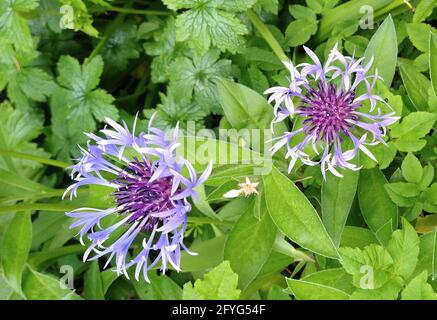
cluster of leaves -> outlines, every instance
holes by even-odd
[[[437,283],[437,186],[434,171],[437,159],[437,31],[431,26],[437,17],[436,0],[409,1],[414,11],[404,1],[370,0],[365,3],[374,10],[372,16],[363,16],[362,1],[318,0],[155,0],[141,6],[136,1],[98,0],[8,0],[0,4],[0,299],[382,299],[436,299]],[[72,221],[62,213],[80,207],[107,208],[113,199],[104,188],[83,188],[77,200],[60,202],[59,198],[69,181],[65,169],[78,154],[77,144],[86,144],[85,131],[97,131],[106,117],[132,124],[138,113],[141,131],[155,112],[155,125],[171,129],[178,123],[188,132],[187,121],[195,121],[195,128],[235,129],[230,138],[239,140],[238,151],[260,161],[245,165],[228,153],[216,153],[208,150],[229,150],[236,146],[224,138],[208,140],[207,151],[214,164],[213,172],[193,206],[186,243],[197,255],[181,254],[182,272],[161,275],[153,269],[149,275],[151,283],[120,277],[110,269],[103,270],[98,262],[83,263],[80,256],[86,248],[78,243],[75,230],[68,229]],[[392,107],[401,120],[387,129],[386,144],[372,147],[377,163],[363,156],[359,160],[364,168],[359,172],[343,172],[342,179],[329,175],[324,181],[318,167],[306,167],[298,163],[290,175],[284,174],[288,164],[279,155],[267,169],[260,141],[245,141],[238,129],[269,129],[274,110],[262,94],[268,87],[287,84],[287,72],[281,62],[281,52],[295,63],[307,62],[301,46],[310,46],[323,61],[336,42],[341,50],[365,61],[374,58],[374,68],[385,81],[375,89]],[[230,200],[222,196],[248,177],[259,183],[258,195]],[[74,290],[59,286],[59,280],[69,269],[64,266],[71,266],[74,278]],[[300,123],[276,125],[275,133],[283,132]],[[195,146],[201,142],[187,134]],[[204,169],[204,164],[194,163],[196,169]],[[132,250],[137,250],[142,243],[135,243]],[[297,144],[302,135],[292,138]]]

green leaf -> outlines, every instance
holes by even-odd
[[[343,230],[356,193],[358,183],[359,173],[351,170],[342,172],[343,178],[337,177],[329,173],[326,178],[322,183],[321,199],[322,215],[323,224],[336,245],[338,247],[341,239]]]
[[[409,282],[402,292],[402,300],[437,300],[437,293],[435,293],[431,285],[427,283],[428,274],[427,271],[424,271]]]
[[[413,183],[418,183],[422,180],[423,174],[423,169],[420,162],[414,154],[410,153],[408,153],[408,154],[403,161],[401,166],[402,170],[402,174],[407,181]]]
[[[270,288],[267,294],[267,300],[290,300],[290,298],[289,294],[286,293],[283,288],[276,284],[273,284]]]
[[[434,230],[425,234],[420,237],[420,248],[418,261],[416,269],[413,276],[420,274],[423,270],[427,270],[428,274],[432,275],[433,280],[437,279],[437,233],[435,227]]]
[[[414,228],[409,224],[407,220],[403,218],[402,220],[403,228],[402,230],[396,230],[394,233],[387,246],[387,249],[393,259],[394,265],[394,271],[405,279],[409,278],[415,270],[418,259],[419,251],[419,238]]]
[[[285,32],[286,40],[286,45],[292,47],[296,47],[304,44],[309,41],[312,35],[316,33],[318,28],[318,24],[317,20],[303,20],[299,19],[294,21],[289,24]]]
[[[237,289],[238,279],[238,275],[233,272],[228,261],[223,261],[222,263],[206,274],[205,273],[204,279],[199,279],[195,281],[194,286],[189,282],[183,285],[183,300],[235,300],[239,298],[240,294],[240,290]]]
[[[98,37],[98,30],[95,29],[92,24],[93,23],[93,19],[92,15],[88,12],[88,8],[83,0],[61,0],[61,3],[71,6],[73,15],[73,19],[72,23],[75,31],[81,31],[88,35],[92,37]],[[68,10],[66,13],[69,14]],[[69,19],[68,15],[66,18]]]
[[[316,20],[316,14],[311,8],[300,5],[290,5],[288,8],[290,13],[296,20],[300,19],[309,20]]]
[[[224,255],[224,259],[230,261],[232,269],[239,275],[239,287],[244,290],[255,278],[270,255],[277,232],[276,227],[272,221],[267,211],[264,200],[262,200],[259,220],[254,216],[255,204],[255,199],[253,199],[250,204],[235,224],[228,237],[225,246]],[[263,196],[258,194],[257,199]]]
[[[16,152],[24,152],[33,155],[43,157],[47,157],[50,155],[31,141],[40,136],[43,129],[43,120],[40,114],[36,114],[30,110],[26,112],[12,108],[6,101],[0,104],[0,123],[3,123],[0,127],[0,149],[5,150],[12,150]],[[37,169],[42,168],[40,164],[32,161],[21,159],[12,159],[6,156],[0,156],[0,168],[5,169],[11,172],[17,173],[21,176],[31,176]],[[29,191],[39,191],[31,188]]]
[[[59,135],[69,138],[80,139],[83,131],[92,131],[96,129],[96,121],[103,121],[106,116],[114,120],[118,120],[118,111],[113,104],[114,98],[104,90],[96,88],[100,81],[100,77],[103,71],[103,61],[100,55],[88,61],[81,66],[78,60],[70,56],[62,56],[57,64],[58,74],[57,80],[61,86],[53,94],[51,101],[52,117],[52,121],[61,121]],[[52,124],[52,130],[55,130],[57,124]]]
[[[421,0],[417,5],[414,12],[413,18],[413,22],[421,22],[423,21],[432,14],[434,8],[437,7],[437,1],[435,0]]]
[[[386,184],[386,190],[389,190],[401,196],[409,198],[415,197],[419,195],[420,191],[417,185],[413,183],[412,183],[397,182],[397,183]]]
[[[34,270],[29,266],[27,266],[28,271],[23,283],[23,290],[28,300],[80,300],[81,298],[71,290],[67,288],[61,288],[60,281],[52,276],[46,274],[40,273]]]
[[[161,102],[153,112],[153,114],[150,109],[146,109],[142,112],[149,118],[156,113],[153,121],[153,125],[158,128],[170,130],[175,128],[178,123],[181,128],[189,130],[188,121],[195,122],[195,129],[204,128],[204,118],[209,114],[209,106],[206,110],[203,106],[196,103],[184,101],[184,99],[179,99],[176,94],[172,94],[168,93],[167,95],[160,93]]]
[[[200,56],[196,55],[191,59],[187,57],[177,58],[172,64],[169,69],[169,79],[170,77],[169,92],[179,99],[189,99],[194,98],[194,102],[210,113],[221,114],[222,112],[219,102],[217,93],[216,84],[220,79],[231,77],[232,73],[231,60],[219,59],[220,53],[216,50],[210,50],[205,54]]]
[[[189,48],[183,45],[183,43],[176,42],[176,35],[175,18],[171,15],[166,21],[164,26],[156,31],[153,35],[154,42],[147,42],[144,44],[144,48],[147,54],[154,56],[151,66],[151,71],[152,81],[156,83],[164,82],[168,80],[169,68],[173,61],[178,57],[188,54]]]
[[[386,283],[385,285],[379,288],[371,290],[367,289],[363,289],[361,288],[352,293],[351,300],[397,300],[398,294],[401,289],[403,285],[402,279],[398,278],[394,278]]]
[[[235,17],[235,13],[245,11],[255,4],[256,0],[219,1],[211,0],[202,1],[196,0],[183,1],[163,0],[164,4],[172,10],[183,9],[188,9],[176,17],[176,41],[185,42],[199,54],[205,54],[212,45],[223,51],[227,50],[233,53],[237,52],[244,44],[243,35],[247,34],[248,31],[246,27],[239,19]]]
[[[169,277],[165,275],[158,275],[157,272],[149,272],[149,276],[150,284],[140,279],[140,281],[133,279],[134,275],[133,272],[130,272],[132,278],[131,283],[135,289],[140,299],[145,300],[182,300],[182,289]]]
[[[223,260],[224,252],[224,248],[226,240],[226,236],[220,236],[204,241],[197,241],[189,248],[191,252],[197,253],[197,255],[195,256],[188,254],[185,250],[181,254],[181,269],[185,272],[190,272],[201,271],[209,269],[214,267],[220,264]]]
[[[272,219],[280,231],[293,241],[305,248],[321,255],[334,258],[338,258],[338,254],[335,246],[322,223],[318,214],[310,202],[294,184],[294,183],[285,176],[277,169],[273,166],[272,171],[269,175],[263,176],[264,188],[268,210]]]
[[[419,111],[426,111],[428,108],[428,89],[431,85],[429,80],[421,73],[416,70],[412,65],[404,63],[400,65],[400,72],[404,85],[409,97],[415,108]]]
[[[437,119],[437,114],[430,113],[426,112],[412,112],[403,118],[402,122],[392,127],[391,132],[391,137],[396,139],[395,144],[400,151],[413,152],[417,151],[421,149],[426,145],[426,141],[421,138],[425,137],[428,134]]]
[[[228,120],[232,127],[238,130],[243,129],[264,129],[269,128],[274,115],[273,114],[273,108],[270,106],[265,98],[251,89],[243,85],[224,79],[218,82],[218,87],[220,102],[227,120]],[[258,138],[254,136],[250,142],[255,150],[260,152],[264,152],[263,142],[264,140],[264,134],[262,131]],[[281,123],[273,128],[278,132],[284,132],[286,129],[285,124]]]
[[[31,101],[41,102],[45,102],[54,90],[56,86],[51,76],[47,73],[39,68],[35,67],[33,61],[38,57],[39,53],[35,51],[25,52],[9,50],[5,48],[0,48],[6,51],[4,59],[0,59],[0,73],[4,74],[0,82],[0,89],[6,88],[9,99],[21,110],[28,110],[31,105]]]
[[[85,299],[90,300],[105,300],[103,289],[103,283],[100,271],[98,262],[95,261],[90,264],[89,268],[85,274],[84,281],[84,295]]]
[[[31,244],[32,234],[32,229],[31,216],[30,212],[18,212],[11,221],[4,232],[1,244],[1,261],[5,279],[7,280],[9,284],[17,293],[21,293],[22,273],[27,260]]]
[[[298,280],[286,278],[287,282],[289,288],[295,297],[300,300],[349,300],[350,296],[343,291],[329,286],[323,285],[302,280]]]
[[[427,52],[429,49],[429,34],[433,31],[435,31],[435,29],[431,27],[431,25],[424,23],[410,23],[406,25],[407,32],[411,41],[415,47],[419,50],[423,52]]]
[[[118,26],[106,41],[104,46],[101,50],[105,64],[111,66],[110,73],[113,73],[113,70],[122,71],[126,70],[130,59],[136,59],[140,56],[140,52],[138,43],[136,39],[137,29],[135,21],[128,21]]]
[[[0,41],[2,38],[14,45],[17,50],[29,50],[34,44],[26,17],[30,12],[38,7],[38,0],[10,0],[0,2]]]
[[[374,234],[368,229],[352,226],[345,226],[343,231],[340,245],[343,247],[354,247],[363,248],[369,245],[378,243],[378,241]]]
[[[431,32],[430,31],[429,46],[429,63],[430,77],[434,94],[436,97],[437,95],[437,36]]]
[[[362,287],[365,275],[370,271],[371,275],[368,283],[366,283],[367,289],[376,289],[381,287],[393,277],[393,260],[387,250],[380,246],[375,244],[371,244],[363,249],[346,247],[347,248],[340,248],[339,250],[341,258],[340,262],[346,271],[353,276],[353,284],[358,288]]]
[[[365,170],[361,170],[358,186],[358,195],[361,212],[366,222],[375,235],[382,244],[387,243],[390,238],[393,231],[397,229],[398,219],[398,211],[397,207],[390,199],[384,187],[387,181],[384,175],[380,170],[375,168],[376,169]]]
[[[380,26],[371,39],[364,54],[365,59],[364,64],[368,63],[373,56],[374,60],[372,67],[369,72],[374,75],[376,68],[378,71],[378,75],[382,77],[386,86],[390,88],[394,75],[396,66],[398,51],[396,31],[391,15],[389,15]],[[372,5],[369,2],[368,5]]]
[[[355,288],[352,283],[352,276],[346,272],[343,268],[333,268],[324,270],[314,272],[302,278],[304,281],[318,284],[336,288],[345,292],[349,294],[355,290]]]

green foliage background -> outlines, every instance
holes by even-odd
[[[0,5],[0,299],[437,299],[437,181],[434,174],[437,158],[437,32],[433,26],[437,16],[437,0],[404,1],[400,0],[164,0],[160,1],[82,0],[4,0]],[[284,174],[287,164],[279,157],[268,175],[251,177],[260,183],[260,195],[230,201],[223,198],[224,193],[236,187],[253,168],[247,165],[216,166],[190,216],[187,243],[197,256],[182,255],[182,272],[163,275],[154,270],[150,273],[151,284],[119,276],[110,269],[103,271],[101,262],[82,263],[81,255],[86,249],[77,242],[76,231],[68,228],[71,221],[63,212],[82,206],[107,207],[112,198],[103,188],[86,188],[72,202],[59,200],[70,179],[65,169],[79,154],[78,144],[87,144],[84,132],[97,131],[106,117],[132,124],[138,112],[143,129],[154,112],[158,113],[154,124],[165,129],[173,128],[178,121],[187,134],[187,120],[196,120],[196,129],[268,128],[274,112],[262,94],[268,87],[287,84],[287,72],[280,61],[289,57],[296,63],[307,61],[301,46],[311,47],[323,60],[336,42],[346,54],[375,59],[375,66],[385,82],[376,89],[392,106],[401,120],[389,128],[386,144],[371,148],[379,163],[361,156],[361,172],[344,172],[344,179],[329,176],[324,182],[318,168],[298,166],[290,175]],[[74,290],[58,286],[67,271],[64,266],[72,266],[74,273]],[[362,29],[359,22],[370,7],[373,11],[374,28]],[[371,268],[374,281],[370,287],[362,282],[367,270],[362,266]]]

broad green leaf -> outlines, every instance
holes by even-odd
[[[273,284],[270,288],[268,293],[267,294],[267,300],[290,300],[290,296],[284,290],[284,289],[276,284]]]
[[[421,149],[425,146],[426,142],[422,138],[428,134],[437,119],[437,114],[426,112],[412,112],[403,118],[402,122],[392,127],[390,132],[392,138],[395,138],[395,144],[400,151],[409,151],[413,152]],[[414,144],[418,147],[413,148]],[[421,146],[416,145],[421,143]]]
[[[197,255],[191,255],[184,251],[181,254],[181,268],[184,272],[188,272],[201,271],[215,267],[223,261],[224,252],[224,248],[226,240],[226,236],[220,236],[215,238],[204,241],[199,240],[196,242],[189,248],[191,252],[197,253]]]
[[[414,271],[418,260],[419,250],[419,238],[414,228],[409,224],[407,220],[403,218],[402,220],[403,228],[402,230],[396,230],[394,233],[387,246],[387,249],[393,259],[394,267],[394,271],[405,279],[408,279]]]
[[[316,20],[316,14],[311,8],[300,5],[290,5],[288,8],[291,15],[296,19]]]
[[[367,287],[367,289],[376,289],[381,287],[386,283],[393,278],[393,260],[388,251],[381,246],[375,244],[371,244],[363,249],[346,247],[339,249],[341,257],[340,261],[344,269],[353,276],[353,284],[359,288],[363,286],[363,282]],[[370,275],[368,279],[365,278],[366,274]]]
[[[343,230],[356,193],[358,183],[359,173],[351,170],[341,173],[343,174],[343,178],[336,177],[329,173],[326,178],[322,183],[321,199],[322,215],[323,224],[336,245],[339,246]]]
[[[435,227],[433,231],[423,235],[420,238],[420,247],[419,256],[416,268],[414,272],[413,276],[416,276],[425,270],[432,276],[432,279],[437,279],[437,233]]]
[[[402,279],[398,278],[394,278],[381,287],[376,289],[364,289],[360,288],[353,292],[351,296],[351,300],[396,300],[401,289],[403,285]]]
[[[424,271],[409,282],[403,290],[401,296],[403,300],[437,300],[437,293],[435,293],[431,285],[427,283],[428,275],[427,271]]]
[[[214,210],[211,207],[207,200],[205,191],[205,187],[203,185],[196,187],[196,191],[198,196],[195,202],[194,203],[196,207],[197,208],[206,216],[211,218],[214,219],[220,220],[220,219],[216,214]]]
[[[85,274],[84,281],[84,295],[85,299],[90,300],[104,300],[103,282],[100,271],[98,262],[95,261],[89,264],[89,268]]]
[[[437,36],[431,32],[430,31],[429,38],[429,65],[430,77],[434,94],[436,97],[437,95]]]
[[[104,270],[106,271],[101,272],[102,285],[103,289],[103,294],[105,294],[114,282],[119,276],[117,273],[110,269]]]
[[[38,57],[39,53],[35,51],[24,53],[20,51],[16,52],[12,52],[4,59],[0,59],[0,72],[3,76],[0,80],[0,89],[6,88],[9,99],[14,103],[17,108],[27,111],[32,106],[32,102],[45,102],[52,93],[56,86],[51,75],[41,69],[34,66],[34,60]]]
[[[400,73],[406,90],[410,99],[417,111],[424,111],[428,110],[428,89],[431,85],[429,80],[421,73],[415,69],[412,65],[404,63],[400,65]]]
[[[270,170],[271,160],[252,150],[246,146],[242,146],[232,141],[228,142],[224,140],[217,140],[206,134],[204,138],[201,134],[194,136],[187,136],[179,137],[178,141],[180,144],[176,151],[178,156],[182,156],[189,161],[198,172],[205,169],[209,162],[212,162],[214,168],[223,165],[235,165],[241,164],[248,165],[254,165],[253,175],[261,175]]]
[[[425,20],[426,18],[430,16],[433,11],[434,8],[437,7],[437,1],[435,0],[422,0],[417,4],[413,17],[413,22],[421,22]]]
[[[4,276],[3,271],[1,265],[0,266],[0,300],[8,300],[15,296],[16,295],[15,290],[12,288],[10,286]]]
[[[301,19],[293,21],[289,24],[285,32],[286,40],[286,44],[291,47],[296,47],[305,44],[311,37],[313,35],[317,32],[318,24],[317,20],[312,20]]]
[[[398,51],[396,32],[396,30],[391,16],[389,15],[380,26],[371,39],[364,54],[365,59],[364,64],[366,64],[373,56],[374,60],[372,67],[369,72],[374,74],[376,69],[378,70],[378,75],[382,77],[386,86],[390,88],[394,75],[396,66]]]
[[[22,275],[28,256],[31,244],[32,235],[31,212],[17,212],[6,229],[2,238],[1,247],[1,259],[4,276],[10,285],[17,293],[21,293]]]
[[[408,154],[403,161],[401,166],[402,170],[402,174],[407,181],[413,183],[419,183],[422,179],[423,173],[423,169],[420,162],[414,154],[410,153],[408,153]]]
[[[189,101],[193,98],[195,102],[210,113],[221,114],[222,112],[219,101],[219,96],[217,92],[216,83],[223,78],[230,78],[233,72],[230,60],[220,59],[220,52],[217,50],[209,50],[205,55],[196,55],[191,59],[187,57],[181,57],[176,59],[169,67],[169,92],[179,99],[186,99]]]
[[[349,294],[356,289],[352,283],[352,276],[346,272],[343,268],[330,268],[332,269],[327,269],[315,272],[308,275],[302,278],[304,281],[323,285],[336,288],[345,292]]]
[[[262,200],[259,220],[254,216],[255,204],[255,199],[252,199],[251,203],[236,223],[230,233],[225,244],[224,259],[230,261],[232,270],[239,275],[239,287],[244,290],[255,278],[270,255],[276,235],[277,230],[268,213],[264,200]],[[258,195],[257,198],[262,198],[262,195]]]
[[[14,44],[15,47],[19,50],[29,50],[33,45],[33,41],[30,29],[26,19],[28,14],[33,10],[37,8],[39,4],[38,0],[10,0],[6,1],[1,1],[0,6],[0,39],[2,38]]]
[[[267,207],[272,219],[280,231],[293,241],[305,248],[321,255],[334,258],[338,258],[338,254],[334,244],[328,234],[318,214],[310,202],[294,184],[294,183],[281,173],[277,168],[273,167],[271,173],[263,178]]]
[[[229,261],[223,261],[222,263],[206,274],[205,273],[204,279],[199,279],[195,281],[194,286],[189,282],[183,285],[183,300],[235,300],[239,298],[240,294],[240,290],[237,289],[238,281],[238,275],[234,273],[230,266]]]
[[[335,288],[328,286],[315,283],[309,282],[303,280],[287,279],[287,283],[291,291],[296,298],[300,300],[349,300],[350,296],[345,292]]]
[[[151,283],[149,283],[143,280],[140,275],[140,279],[138,282],[134,277],[133,271],[131,273],[131,278],[130,282],[135,289],[140,299],[145,300],[182,300],[182,290],[171,278],[166,275],[159,275],[155,272],[149,272],[148,276]]]
[[[371,230],[363,228],[352,226],[345,226],[343,231],[340,245],[343,247],[357,247],[362,249],[370,244],[374,244],[378,243],[378,241],[374,234]]]
[[[319,5],[310,6],[315,12],[322,10],[323,14],[318,32],[315,40],[320,43],[329,38],[334,28],[339,24],[348,21],[358,21],[362,18],[363,14],[361,9],[364,4],[373,8],[373,12],[376,12],[394,1],[392,0],[368,0],[364,3],[363,1],[347,1],[338,6],[326,6],[325,9],[316,9],[321,6],[321,0],[307,0],[307,2],[312,4],[318,1]],[[383,31],[387,31],[386,28],[393,30],[393,28],[390,24],[389,28],[385,25]],[[334,4],[338,1],[326,1]],[[388,18],[384,21],[387,23]],[[388,82],[388,79],[384,80]]]
[[[273,110],[265,98],[256,92],[249,88],[240,84],[227,80],[221,80],[218,84],[219,95],[221,104],[225,115],[230,124],[236,129],[251,128],[268,128],[273,118]]]
[[[406,25],[407,32],[411,41],[415,47],[419,50],[423,52],[427,52],[429,49],[429,34],[436,30],[435,29],[431,27],[431,25],[424,23],[410,23]]]
[[[177,93],[172,94],[168,92],[167,96],[161,93],[159,94],[161,101],[155,109],[145,109],[143,112],[149,120],[154,113],[155,115],[153,122],[154,127],[160,128],[164,130],[173,130],[177,124],[183,129],[189,131],[195,129],[202,129],[204,126],[204,118],[209,114],[210,110],[209,105],[207,109],[202,105],[200,105],[191,101],[184,101],[187,99],[181,99]],[[194,127],[190,127],[193,123]]]
[[[211,46],[216,46],[222,51],[228,50],[232,53],[237,52],[244,44],[244,36],[248,31],[246,27],[235,15],[236,12],[241,12],[246,10],[255,4],[255,0],[244,1],[240,0],[234,1],[223,1],[205,0],[200,6],[198,1],[187,1],[163,0],[164,4],[172,10],[187,9],[176,17],[176,40],[182,42],[186,42],[189,47],[194,49],[199,54],[205,54]]]
[[[101,50],[105,64],[110,65],[109,74],[117,74],[113,71],[122,71],[127,69],[130,60],[138,58],[140,54],[139,45],[136,40],[137,30],[136,24],[134,20],[129,20],[122,24],[117,24],[117,28],[113,31],[106,41],[104,46]],[[108,28],[112,27],[109,23]]]
[[[73,291],[67,288],[62,288],[60,280],[53,277],[53,276],[41,273],[35,270],[28,266],[28,271],[26,276],[23,281],[23,290],[28,300],[80,300],[81,298]]]
[[[358,191],[359,205],[363,216],[370,229],[371,229],[382,244],[386,244],[390,238],[393,231],[397,229],[398,221],[398,208],[390,199],[384,187],[387,181],[383,173],[379,169],[375,168],[376,169],[365,170],[361,170],[358,186]]]
[[[399,182],[395,183],[387,184],[384,186],[391,200],[400,207],[409,207],[413,206],[416,201],[416,197],[420,194],[420,190],[418,188],[416,184]]]
[[[92,131],[96,129],[96,121],[103,121],[106,116],[114,120],[118,120],[118,111],[113,104],[114,98],[104,90],[97,88],[103,69],[103,61],[101,56],[97,56],[90,60],[86,60],[81,66],[78,60],[70,56],[61,56],[57,65],[58,75],[57,79],[60,85],[54,92],[51,99],[51,105],[53,114],[52,121],[62,121],[62,130],[66,131],[66,138],[81,137],[84,131]],[[57,115],[66,114],[58,120]],[[57,127],[52,124],[53,130]]]

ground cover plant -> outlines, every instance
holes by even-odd
[[[309,300],[316,299],[437,300],[437,181],[434,173],[437,160],[437,59],[436,0],[153,0],[6,0],[0,2],[0,299],[75,299],[122,300],[198,299]]]

